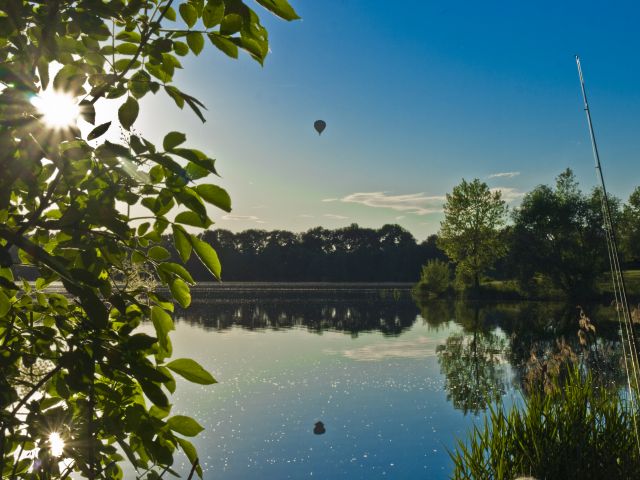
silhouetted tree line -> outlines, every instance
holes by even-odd
[[[419,277],[421,265],[431,258],[446,258],[443,253],[436,245],[436,236],[431,236],[420,243],[405,229],[397,225],[385,225],[378,229],[366,228],[353,224],[345,228],[333,229],[317,227],[302,233],[295,233],[283,230],[271,231],[252,229],[236,233],[222,229],[218,229],[205,232],[202,238],[213,246],[217,252],[223,267],[223,277],[224,281],[319,282],[415,282]],[[211,277],[200,263],[192,260],[187,265],[195,280],[210,280]]]

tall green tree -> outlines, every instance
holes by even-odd
[[[620,246],[624,255],[625,261],[640,264],[640,187],[636,187],[629,197],[628,202],[623,206],[622,217],[620,224],[619,232]]]
[[[478,179],[468,182],[463,179],[461,183],[454,188],[451,194],[447,194],[444,209],[445,218],[441,223],[441,227],[438,237],[438,245],[452,261],[456,262],[458,274],[471,278],[476,289],[480,286],[480,275],[488,269],[495,261],[506,253],[506,247],[499,234],[500,229],[505,223],[507,208],[501,197],[501,191],[491,191],[486,183],[482,182]]]
[[[607,268],[606,240],[604,235],[601,199],[601,191],[595,188],[589,196],[583,194],[580,190],[574,174],[569,168],[557,177],[555,188],[544,185],[538,186],[524,197],[521,205],[513,214],[514,224],[511,237],[511,255],[517,277],[522,285],[529,284],[536,274],[540,274],[551,281],[552,285],[563,292],[566,296],[574,298],[587,297],[593,293],[597,276]],[[614,222],[619,216],[619,202],[613,197],[611,203]]]
[[[160,245],[162,233],[170,231],[182,263],[195,254],[215,279],[221,277],[221,267],[214,249],[191,231],[211,226],[207,204],[229,212],[231,205],[226,191],[204,179],[216,174],[215,159],[186,145],[186,135],[170,131],[159,146],[132,130],[140,109],[139,100],[150,94],[168,95],[180,109],[187,105],[204,122],[204,104],[174,84],[174,71],[183,67],[179,58],[202,53],[207,42],[234,59],[242,49],[262,64],[268,52],[267,33],[256,12],[240,0],[54,0],[46,1],[4,0],[0,2],[0,286],[0,453],[2,478],[122,478],[121,462],[125,456],[137,471],[137,478],[158,478],[171,470],[176,450],[182,450],[201,475],[195,448],[188,439],[203,430],[196,420],[171,413],[170,395],[176,388],[175,374],[195,383],[212,384],[215,379],[192,359],[171,359],[174,301],[187,308],[193,279],[180,262],[169,262],[169,252]],[[298,17],[286,0],[257,0],[264,8],[289,21]],[[113,99],[121,99],[117,117],[95,126],[101,110]],[[85,137],[77,127],[74,109],[93,127]],[[120,142],[105,141],[105,134],[120,125],[125,133]],[[18,278],[25,267],[34,271],[38,279],[31,284]],[[154,334],[142,333],[137,327],[146,320],[154,326]],[[146,211],[134,226],[128,208]],[[168,295],[150,288],[150,278],[167,288]],[[59,281],[63,293],[46,288]],[[53,438],[56,442],[61,451],[50,448]]]

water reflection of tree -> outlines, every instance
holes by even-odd
[[[439,330],[447,325],[449,321],[454,319],[454,306],[453,302],[438,300],[430,300],[432,301],[422,302],[418,301],[417,304],[420,310],[420,315],[425,325],[431,330],[439,331]]]
[[[418,304],[424,322],[431,328],[437,329],[452,319],[463,328],[463,332],[452,335],[438,351],[441,370],[444,375],[449,399],[461,410],[476,412],[486,406],[486,402],[496,398],[504,391],[505,382],[509,380],[526,392],[528,379],[532,370],[551,360],[551,366],[569,351],[575,354],[572,358],[583,370],[591,372],[597,384],[623,386],[625,380],[617,324],[612,321],[610,308],[599,306],[590,306],[588,310],[597,319],[596,330],[586,342],[580,341],[578,316],[579,310],[573,305],[544,302],[485,304],[462,302],[431,301]],[[503,360],[508,360],[514,378],[507,380]],[[497,327],[504,333],[496,335]]]
[[[398,335],[413,325],[417,316],[417,307],[408,299],[391,300],[383,299],[376,295],[335,298],[307,294],[302,297],[298,294],[273,298],[265,298],[201,299],[193,303],[187,311],[181,312],[180,318],[188,323],[202,326],[207,329],[224,330],[237,326],[250,330],[304,328],[314,332],[333,331],[345,332],[355,336],[362,332],[371,331],[379,331],[386,335]]]
[[[465,414],[469,412],[476,414],[485,409],[488,404],[503,395],[505,391],[506,372],[504,355],[507,349],[507,342],[505,338],[498,334],[489,330],[482,324],[481,310],[478,305],[472,306],[472,314],[468,315],[467,306],[459,305],[456,309],[457,319],[461,319],[463,314],[465,320],[462,324],[465,331],[452,334],[446,339],[445,343],[436,349],[441,370],[445,377],[445,388],[447,392],[447,397],[453,404],[454,408],[462,410]]]

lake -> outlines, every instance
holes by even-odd
[[[448,453],[482,416],[488,402],[501,397],[508,404],[521,404],[521,389],[532,350],[541,355],[553,349],[560,336],[577,347],[578,311],[573,307],[544,303],[519,303],[487,305],[435,301],[419,306],[411,299],[407,285],[229,285],[195,290],[191,309],[179,313],[173,337],[174,357],[193,357],[212,373],[220,383],[205,387],[179,381],[172,412],[193,416],[206,428],[195,441],[207,479],[363,478],[448,478],[452,465]],[[598,330],[597,348],[606,353],[615,372],[619,361],[617,330],[605,307],[592,307]],[[174,468],[185,475],[190,467],[181,459]],[[314,423],[324,423],[325,434],[314,434]]]

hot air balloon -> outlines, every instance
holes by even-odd
[[[317,131],[319,135],[325,130],[326,126],[326,122],[323,120],[316,120],[314,123],[314,127],[316,131]]]

